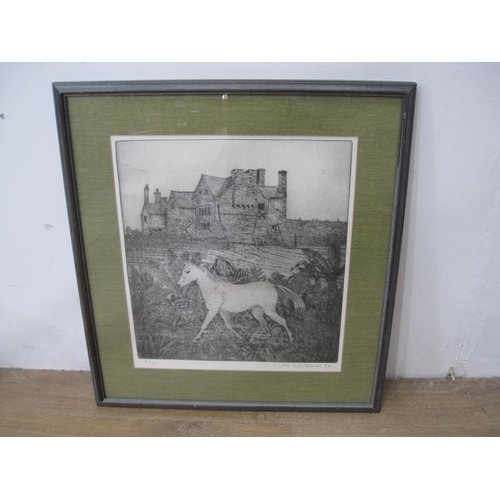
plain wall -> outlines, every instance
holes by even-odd
[[[419,84],[403,247],[388,370],[388,376],[413,377],[467,376],[500,376],[500,294],[498,283],[500,276],[500,218],[498,209],[500,198],[500,117],[500,64],[381,63],[48,63],[0,64],[0,299],[0,366],[43,369],[88,370],[89,366],[79,303],[67,217],[51,85],[55,81],[181,79],[289,79],[413,81]]]

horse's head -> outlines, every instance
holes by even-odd
[[[197,280],[200,275],[201,271],[198,267],[190,263],[186,263],[183,270],[182,275],[176,285],[183,287],[192,282]]]

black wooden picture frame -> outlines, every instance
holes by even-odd
[[[122,82],[61,82],[53,85],[63,173],[78,285],[97,405],[172,408],[308,411],[380,411],[394,308],[403,229],[417,84],[406,82],[310,81],[126,81]],[[327,165],[345,163],[345,211],[339,216],[300,216],[308,205],[328,204],[336,195],[336,178]],[[215,292],[203,292],[201,278],[188,284],[187,268],[222,286],[231,285],[225,295],[260,296],[255,304],[215,305],[209,319]],[[158,189],[151,203],[148,183],[156,168],[169,195],[163,197]],[[125,185],[127,174],[144,196],[140,205]],[[308,173],[300,182],[309,189],[306,201],[295,201],[301,173]],[[182,174],[191,168],[201,181],[182,186]],[[266,306],[275,289],[288,295],[270,309]],[[257,267],[255,254],[271,255],[272,265]],[[326,158],[326,167],[306,163],[309,154]],[[153,157],[145,178],[137,165]],[[293,312],[296,296],[303,306],[301,319]],[[142,302],[147,294],[155,295],[147,309]],[[336,339],[335,351],[327,355],[331,337]],[[277,183],[270,174],[280,168]],[[133,223],[126,224],[130,205]],[[347,143],[352,154],[342,156]],[[317,360],[309,351],[320,351]],[[290,266],[288,256],[297,260]]]

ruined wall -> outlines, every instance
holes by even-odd
[[[267,200],[268,208],[268,221],[269,225],[274,225],[280,223],[286,219],[286,197],[281,198],[271,198]]]
[[[345,242],[346,236],[347,223],[339,221],[319,221],[315,220],[311,221],[299,220],[284,220],[279,225],[280,234],[283,236],[283,242],[285,246],[328,246],[331,238],[333,234],[338,234],[341,239]]]
[[[236,169],[232,171],[233,185],[233,206],[237,207],[240,206],[255,206],[257,202],[257,178],[258,170],[252,170],[244,171],[240,169]],[[263,174],[259,173],[259,182],[262,175]]]
[[[252,204],[246,203],[233,206],[233,200],[235,197],[234,189],[230,189],[223,194],[219,199],[216,205],[216,221],[215,229],[222,231],[227,238],[232,242],[237,243],[246,243],[250,244],[254,242],[254,237],[253,235],[257,218],[256,191],[255,192],[255,197]],[[239,201],[243,201],[244,197],[237,197]],[[245,201],[249,201],[248,197]]]

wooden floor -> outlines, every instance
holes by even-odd
[[[500,379],[403,379],[387,381],[381,413],[323,413],[136,409],[132,408],[102,408],[95,405],[90,372],[40,371],[12,369],[0,369],[0,436],[7,436],[500,436]]]

